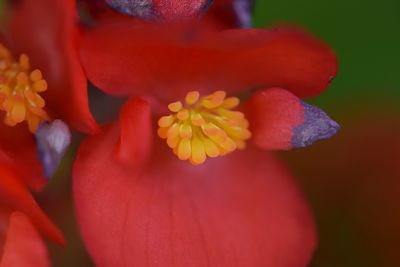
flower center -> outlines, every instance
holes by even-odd
[[[43,79],[41,71],[36,69],[37,70],[30,71],[30,65],[28,56],[24,54],[20,56],[18,61],[14,59],[9,50],[0,43],[0,109],[6,112],[4,119],[5,125],[14,126],[20,122],[27,121],[29,129],[32,133],[35,133],[40,123],[45,120],[48,120],[48,115],[43,109],[45,105],[45,100],[38,94],[47,90],[47,82]]]
[[[205,161],[207,156],[212,158],[225,155],[237,149],[244,149],[246,145],[244,141],[251,137],[251,133],[248,129],[249,124],[243,113],[231,110],[239,105],[240,101],[238,98],[234,97],[225,98],[227,94],[223,91],[217,91],[210,95],[200,98],[199,91],[191,91],[186,96],[184,105],[179,101],[169,104],[168,109],[175,114],[161,117],[158,122],[159,127],[158,134],[161,138],[166,139],[168,145],[181,160],[189,160],[192,164],[197,165],[201,164]]]

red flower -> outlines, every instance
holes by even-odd
[[[57,115],[56,118],[60,118],[67,122],[73,127],[83,132],[92,133],[97,130],[97,125],[89,110],[87,97],[86,80],[77,57],[77,48],[75,40],[78,34],[76,27],[76,7],[74,1],[54,0],[25,0],[17,2],[9,12],[11,17],[9,23],[9,29],[7,32],[7,40],[15,55],[26,53],[30,58],[33,66],[41,70],[48,83],[48,90],[43,94],[49,111]]]
[[[49,159],[49,152],[42,154],[42,161],[45,168],[43,171],[37,157],[35,138],[28,130],[27,125],[30,131],[35,133],[41,121],[48,120],[61,119],[76,129],[88,133],[92,133],[99,129],[89,110],[85,77],[77,55],[77,47],[75,42],[78,32],[75,26],[76,20],[76,9],[74,1],[52,0],[26,0],[17,1],[6,10],[7,18],[5,22],[2,35],[0,60],[2,64],[0,72],[0,100],[1,110],[6,112],[5,123],[15,127],[10,127],[1,123],[0,147],[14,161],[21,164],[21,169],[27,169],[23,176],[29,186],[35,189],[41,188],[46,182],[43,173],[45,171],[47,176],[53,172],[58,163],[56,162],[62,153],[57,152],[55,158]],[[43,147],[38,147],[42,151],[52,149],[52,146]],[[41,133],[35,137],[39,139],[45,135]],[[25,119],[27,124],[22,123]],[[42,139],[42,143],[47,141]]]
[[[0,108],[4,115],[4,123],[0,123],[0,246],[2,253],[0,266],[49,266],[46,248],[37,231],[58,243],[64,243],[62,235],[37,205],[30,193],[28,187],[38,191],[46,182],[45,175],[53,172],[68,144],[70,136],[65,124],[56,119],[62,119],[77,129],[86,132],[93,132],[97,130],[97,126],[89,111],[87,100],[86,80],[78,59],[74,40],[77,33],[75,24],[75,1],[50,0],[28,1],[17,1],[5,11],[7,16],[0,39]],[[41,155],[41,164],[37,157],[37,146]],[[45,125],[43,121],[54,121],[49,125]]]
[[[41,267],[50,266],[47,255],[47,251],[44,243],[40,237],[38,231],[52,240],[62,244],[64,240],[61,233],[41,210],[32,197],[25,185],[21,181],[15,166],[10,166],[7,162],[6,156],[1,151],[0,156],[0,219],[0,248],[2,252],[0,255],[0,267],[19,266],[19,267],[30,266],[36,266]]]
[[[320,110],[304,103],[295,96],[304,97],[315,96],[324,90],[336,73],[336,57],[326,45],[300,30],[289,28],[265,30],[229,30],[216,33],[202,32],[186,35],[167,26],[144,23],[135,19],[113,14],[97,21],[94,27],[83,35],[81,47],[82,62],[89,79],[99,88],[110,94],[131,96],[122,110],[119,121],[103,128],[100,134],[89,137],[80,148],[73,170],[75,201],[80,227],[90,253],[98,266],[306,266],[309,262],[315,243],[314,227],[309,211],[286,169],[269,153],[259,149],[288,149],[307,145],[319,139],[332,136],[339,127]],[[154,122],[162,115],[167,115],[167,104],[186,97],[186,107],[180,101],[169,104],[169,110],[178,114],[163,117],[159,122],[159,134],[166,139],[180,159],[190,159],[195,165],[204,160],[205,154],[210,157],[231,152],[235,148],[243,148],[247,133],[247,123],[241,113],[228,111],[239,102],[237,98],[224,99],[224,93],[218,92],[199,100],[198,93],[207,94],[217,90],[224,90],[229,96],[249,96],[242,109],[250,123],[252,142],[247,149],[214,159],[210,159],[198,167],[179,160],[156,135]],[[213,122],[219,125],[215,131],[204,129]],[[218,150],[206,151],[211,141]],[[174,123],[180,126],[177,136],[173,132]]]

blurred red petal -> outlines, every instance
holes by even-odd
[[[9,23],[8,42],[13,50],[15,54],[25,53],[29,55],[33,67],[42,70],[49,85],[49,89],[44,94],[46,101],[46,106],[56,113],[54,116],[65,120],[78,130],[86,132],[93,132],[97,130],[97,125],[89,110],[87,92],[87,83],[78,58],[76,40],[77,34],[75,1],[53,0],[22,0],[16,2],[11,11],[11,17]]]
[[[216,90],[225,90],[231,94],[243,90],[277,86],[288,89],[300,97],[314,96],[325,90],[336,73],[337,64],[336,58],[331,49],[310,35],[299,30],[286,28],[267,30],[256,29],[240,30],[229,30],[200,37],[182,37],[178,42],[178,37],[168,33],[167,29],[159,29],[156,34],[154,27],[132,21],[130,23],[124,22],[102,23],[84,35],[82,46],[82,58],[84,67],[90,80],[101,89],[111,94],[130,95],[149,94],[168,102],[184,96],[189,90],[199,90],[206,94]]]
[[[249,121],[254,143],[261,148],[271,150],[287,150],[293,148],[306,147],[322,139],[326,139],[330,138],[336,134],[340,128],[338,124],[327,116],[327,114],[317,107],[311,105],[304,102],[288,91],[280,88],[269,88],[257,92],[245,103],[244,110]]]
[[[203,165],[195,167],[176,159],[164,143],[156,142],[152,160],[147,167],[142,170],[127,167],[119,162],[112,152],[118,141],[118,128],[114,126],[95,136],[89,137],[80,148],[73,170],[74,182],[74,195],[78,218],[82,234],[91,255],[98,266],[242,266],[304,267],[308,264],[315,245],[314,225],[304,201],[287,170],[270,154],[252,148],[217,159],[210,160]]]
[[[214,1],[214,2],[209,9],[205,14],[205,19],[208,20],[212,21],[216,24],[214,25],[221,27],[222,29],[227,28],[236,28],[238,27],[237,20],[233,5],[233,0],[220,0],[218,1]]]
[[[21,174],[17,176],[28,186],[35,191],[41,190],[47,181],[43,174],[42,166],[37,157],[36,145],[35,142],[34,137],[28,130],[27,126],[21,124],[14,127],[7,126],[2,122],[0,122],[0,162],[19,167],[15,170]]]
[[[43,212],[37,204],[28,190],[19,180],[16,173],[12,167],[2,164],[0,167],[0,206],[12,211],[20,211],[27,215],[38,230],[52,240],[62,244],[64,241],[62,234]]]
[[[298,150],[291,153],[285,153],[285,157],[291,164],[303,181],[309,196],[313,199],[315,211],[318,215],[321,244],[315,266],[329,266],[333,261],[336,267],[346,265],[350,257],[356,266],[371,262],[373,266],[390,267],[400,266],[400,257],[398,251],[398,245],[400,241],[400,214],[397,210],[397,205],[400,201],[400,159],[399,155],[400,147],[400,122],[398,104],[391,106],[390,101],[383,101],[378,98],[373,104],[365,103],[357,107],[355,113],[354,104],[344,104],[337,107],[336,111],[347,111],[342,114],[341,120],[343,127],[342,133],[336,138],[304,150]],[[340,255],[335,253],[345,247],[350,247],[355,251],[360,251],[354,254],[351,250]],[[342,236],[345,230],[346,237]]]
[[[46,246],[27,216],[20,212],[15,212],[11,214],[8,226],[6,239],[0,263],[0,267],[33,267],[31,266],[40,267],[46,267],[50,266]]]

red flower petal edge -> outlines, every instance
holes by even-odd
[[[6,237],[6,238],[0,263],[0,267],[29,267],[33,266],[38,267],[46,267],[50,266],[46,246],[27,216],[20,212],[13,212],[10,216]]]
[[[65,120],[78,130],[89,133],[96,131],[98,127],[89,110],[87,92],[87,82],[78,58],[76,39],[77,38],[76,13],[75,1],[53,0],[21,0],[16,3],[10,11],[9,31],[7,35],[8,42],[16,55],[22,53],[26,53],[30,57],[32,66],[41,70],[50,87],[43,95],[46,101],[46,106],[54,112],[55,117]]]
[[[122,164],[114,154],[115,146],[119,143],[120,127],[116,124],[107,128],[99,135],[91,136],[81,145],[73,169],[74,195],[80,228],[87,247],[97,266],[251,266],[304,267],[308,264],[315,246],[315,235],[313,222],[304,201],[287,170],[271,154],[252,148],[220,158],[209,160],[205,164],[196,167],[178,160],[161,140],[156,139],[152,156],[147,166],[140,169]]]
[[[82,43],[82,61],[89,79],[99,88],[110,94],[127,95],[137,95],[146,94],[154,96],[165,102],[171,102],[182,97],[190,90],[198,90],[205,94],[218,90],[225,90],[231,95],[243,90],[258,89],[277,86],[288,89],[300,97],[308,97],[317,95],[327,88],[331,80],[336,74],[337,64],[336,57],[329,47],[308,34],[294,28],[283,28],[268,30],[253,29],[243,30],[230,30],[198,37],[193,40],[179,40],[165,29],[155,32],[153,27],[131,20],[117,20],[113,22],[107,21],[85,34]]]
[[[40,191],[47,182],[46,178],[43,175],[43,171],[40,162],[38,161],[35,141],[34,136],[30,133],[25,125],[18,125],[14,127],[10,127],[1,122],[0,123],[0,162],[10,165],[16,166],[15,171],[19,173],[18,177],[28,186],[35,191]]]
[[[329,138],[335,135],[341,127],[338,124],[327,116],[325,112],[318,108],[302,101],[290,92],[280,88],[263,89],[256,93],[245,103],[244,110],[250,123],[250,129],[252,133],[252,140],[258,147],[269,150],[285,150],[308,146],[319,140]]]
[[[54,241],[63,245],[64,241],[62,234],[43,212],[37,204],[24,184],[20,182],[18,175],[19,173],[15,171],[15,169],[9,166],[2,164],[0,167],[0,206],[12,211],[18,211],[22,212],[29,217],[38,231],[45,235],[53,241]]]

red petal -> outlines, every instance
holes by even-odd
[[[216,25],[221,27],[222,29],[227,28],[234,28],[238,27],[237,20],[233,5],[233,0],[220,0],[218,1],[214,1],[207,13],[205,15],[205,19],[213,21]]]
[[[0,206],[5,207],[10,210],[20,211],[27,215],[38,230],[54,241],[60,243],[64,243],[64,241],[61,233],[42,211],[26,188],[18,179],[15,172],[10,167],[3,164],[0,167]]]
[[[217,90],[224,90],[233,93],[243,90],[275,86],[286,88],[301,97],[317,95],[325,89],[336,73],[337,64],[335,56],[327,46],[308,34],[296,29],[252,30],[229,30],[189,40],[178,41],[164,28],[155,33],[153,28],[136,23],[132,20],[130,24],[126,22],[105,23],[86,33],[83,39],[82,50],[83,63],[89,78],[93,82],[101,89],[109,93],[127,95],[149,94],[168,102],[184,96],[190,90],[200,90],[207,93]]]
[[[22,0],[17,3],[11,13],[9,39],[13,49],[17,54],[26,52],[29,56],[33,67],[38,68],[44,72],[44,76],[49,85],[49,89],[45,92],[46,106],[56,113],[55,117],[65,120],[77,129],[86,132],[93,132],[97,130],[97,125],[89,110],[87,92],[87,86],[85,77],[77,55],[76,40],[77,34],[75,1],[53,0]]]
[[[252,141],[261,148],[272,150],[287,150],[292,148],[293,129],[304,122],[304,108],[301,102],[301,100],[291,93],[283,89],[277,88],[271,88],[255,93],[245,104],[244,111],[250,123],[250,129],[252,133]]]
[[[146,100],[139,98],[132,98],[126,103],[121,112],[120,124],[122,125],[120,132],[120,137],[119,142],[116,148],[116,155],[119,159],[119,160],[131,165],[139,166],[146,162],[151,152],[151,145],[153,136],[152,133],[151,120],[150,105]]]
[[[243,152],[237,152],[225,157],[210,160],[203,165],[195,167],[186,162],[179,161],[170,151],[164,143],[156,142],[153,157],[148,167],[140,171],[120,164],[112,152],[118,139],[118,129],[114,127],[106,130],[100,135],[89,137],[80,148],[74,167],[74,194],[79,223],[85,242],[97,266],[222,266],[248,266],[305,267],[309,261],[315,245],[314,227],[309,212],[291,177],[283,166],[270,154],[250,148]]]
[[[244,110],[249,121],[254,143],[261,148],[271,150],[288,150],[288,149],[308,146],[319,140],[330,138],[336,134],[340,128],[338,124],[329,118],[321,109],[303,102],[289,91],[279,88],[270,88],[255,93],[245,104]]]
[[[9,224],[7,231],[7,235],[1,260],[0,267],[29,267],[33,266],[38,267],[45,267],[50,266],[46,246],[27,216],[19,212],[15,212],[11,214]]]
[[[47,181],[43,174],[41,163],[38,161],[36,147],[34,137],[28,130],[27,125],[18,125],[14,127],[10,127],[1,122],[0,123],[0,162],[15,166],[19,173],[18,177],[28,186],[33,190],[37,191],[43,188]]]

